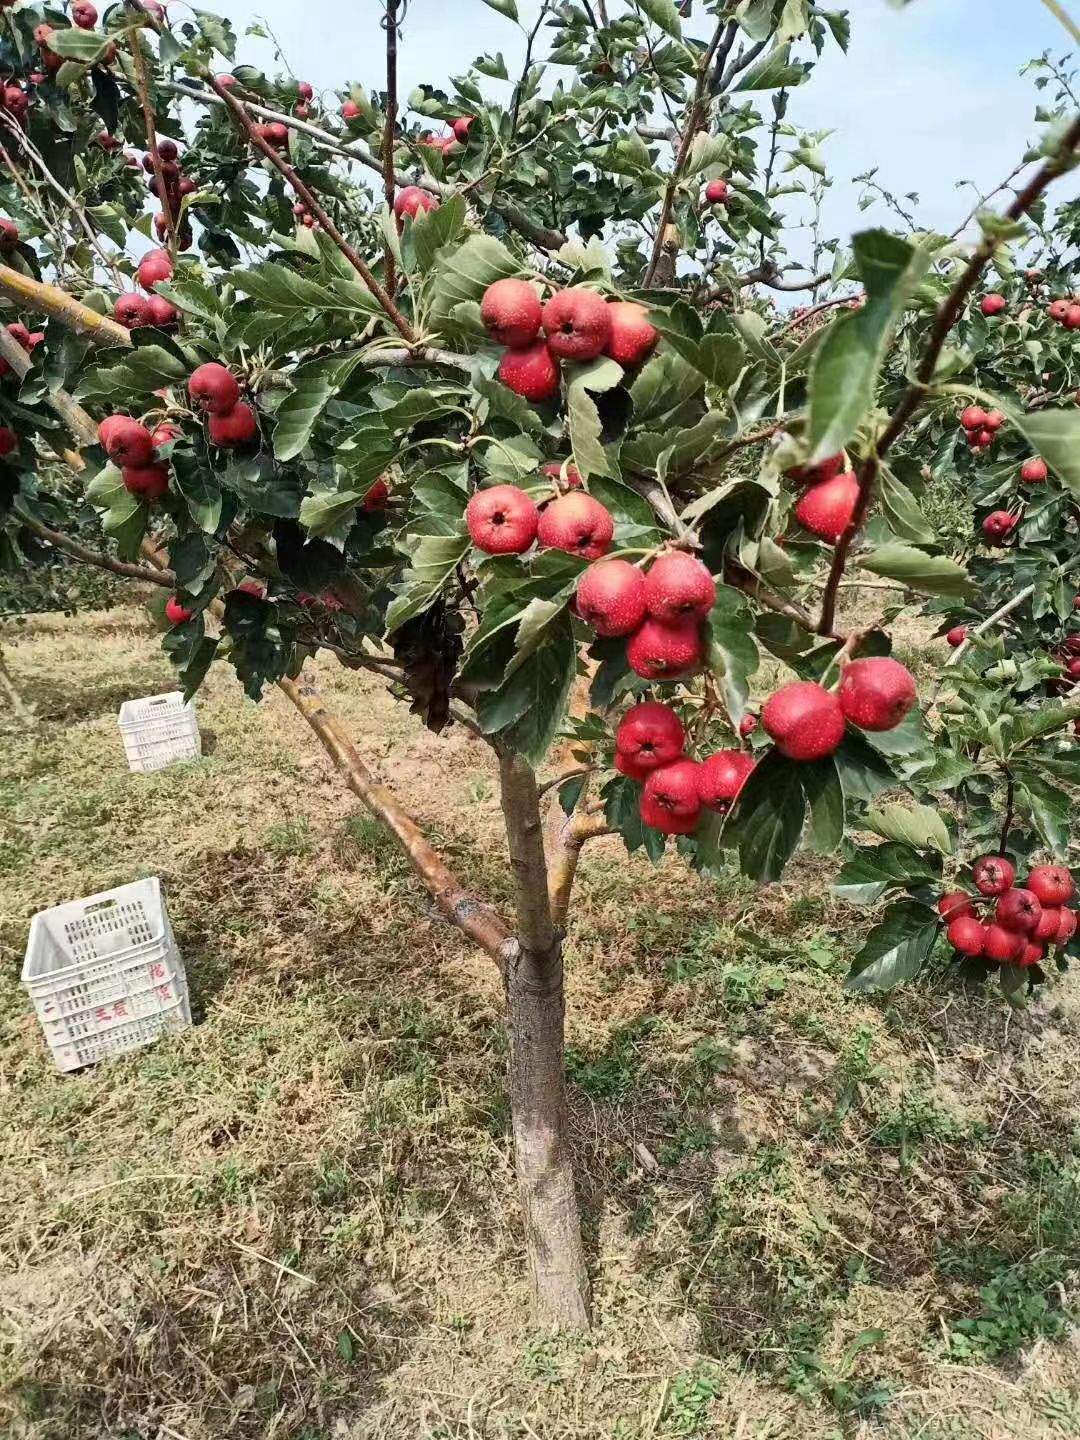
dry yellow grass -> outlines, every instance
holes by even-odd
[[[0,635],[11,674],[41,717],[34,733],[0,715],[0,1433],[25,1440],[357,1440],[380,1437],[648,1440],[671,1436],[1027,1440],[1080,1435],[1077,1349],[1063,1336],[1080,1266],[1075,981],[1065,978],[1034,1013],[1014,1016],[993,999],[960,995],[940,978],[881,1001],[845,997],[839,987],[858,921],[827,897],[828,867],[818,860],[770,891],[692,876],[674,859],[654,869],[607,840],[585,854],[568,955],[573,1120],[596,1291],[597,1329],[585,1338],[538,1336],[528,1327],[505,1106],[499,987],[489,965],[438,917],[386,839],[361,815],[296,715],[275,694],[256,707],[223,672],[199,699],[208,755],[150,778],[126,772],[115,721],[121,699],[172,687],[171,673],[139,611],[35,620]],[[52,1071],[17,979],[28,919],[35,909],[147,873],[161,875],[192,985],[198,1024],[184,1036],[67,1079]],[[434,739],[377,686],[326,663],[320,682],[364,751],[446,847],[469,883],[503,905],[508,895],[492,767],[485,747],[459,731]],[[989,1328],[964,1341],[956,1323],[979,1316]]]

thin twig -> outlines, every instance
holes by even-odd
[[[178,242],[176,218],[173,214],[158,147],[153,107],[150,100],[148,83],[141,41],[141,29],[137,27],[128,31],[137,89],[143,114],[148,148],[151,158],[158,191],[158,199],[165,217],[170,256],[175,260]]]
[[[42,540],[81,563],[105,570],[124,577],[154,584],[164,588],[175,589],[178,582],[174,571],[163,568],[153,568],[115,559],[101,552],[97,551],[46,525],[31,515],[16,501],[12,506],[12,512],[23,526]]]

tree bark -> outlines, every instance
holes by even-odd
[[[516,1165],[537,1323],[545,1327],[582,1329],[590,1327],[589,1288],[569,1146],[564,1071],[564,997],[561,941],[553,922],[548,894],[539,799],[533,770],[520,755],[500,750],[501,799],[516,890],[519,950],[504,970],[510,1052],[509,1084]]]

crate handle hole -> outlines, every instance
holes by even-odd
[[[114,898],[110,898],[85,907],[83,913],[87,915],[115,907],[117,902]]]

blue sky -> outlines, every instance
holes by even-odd
[[[900,194],[914,189],[921,196],[917,219],[927,227],[951,231],[971,206],[972,195],[955,189],[957,179],[971,178],[986,191],[1005,177],[1036,133],[1034,78],[1017,74],[1024,61],[1049,47],[1058,57],[1068,49],[1068,36],[1039,0],[914,0],[901,10],[882,0],[848,0],[853,39],[846,58],[832,44],[808,86],[794,92],[788,118],[808,128],[835,130],[822,149],[834,185],[826,200],[825,233],[841,236],[889,219],[880,207],[861,212],[851,176],[877,164],[881,183]],[[260,15],[270,23],[298,77],[328,89],[356,80],[373,90],[384,84],[379,0],[363,0],[361,6],[340,0],[235,0],[225,8],[238,32]],[[483,51],[503,50],[511,75],[520,67],[524,41],[519,31],[478,0],[410,0],[400,48],[399,83],[404,94],[422,80],[441,85]],[[263,41],[242,40],[241,56],[273,69],[271,52]],[[1071,177],[1055,187],[1058,198],[1080,192],[1078,179]],[[535,0],[518,0],[523,22],[536,14]],[[510,87],[484,80],[492,96]],[[800,238],[791,236],[793,255]],[[609,0],[613,14],[620,0]]]

